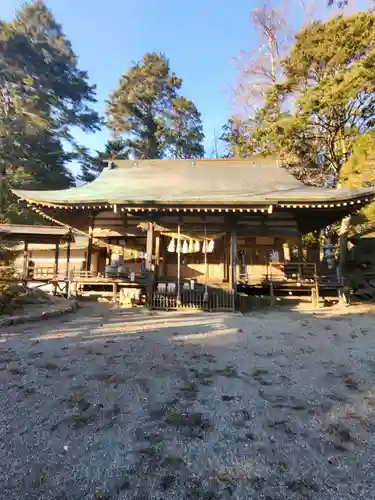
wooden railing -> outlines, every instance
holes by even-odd
[[[38,278],[43,279],[53,279],[55,276],[55,268],[52,266],[39,266],[35,267],[29,267],[27,270],[27,277],[29,277],[37,280]]]
[[[281,281],[283,280],[301,282],[299,283],[315,282],[317,279],[317,267],[315,263],[309,262],[288,262],[284,263],[270,263],[268,270],[268,279],[271,281]]]
[[[100,273],[93,271],[74,271],[69,274],[70,280],[75,281],[98,281],[98,280],[107,282],[118,281],[130,282],[132,281],[131,277],[130,273],[122,273],[112,274]],[[134,280],[133,281],[138,281],[143,277],[140,275],[134,274],[133,276]]]
[[[257,266],[254,266],[254,272],[240,273],[238,276],[238,281],[242,283],[253,284],[289,282],[302,283],[300,284],[315,283],[318,279],[316,263],[310,262],[288,262],[284,263],[276,262],[270,262],[263,268],[264,272],[257,272]]]

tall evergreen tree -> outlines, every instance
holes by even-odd
[[[128,72],[122,75],[118,87],[109,97],[107,111],[108,119],[107,124],[116,136],[123,136],[127,143],[134,158],[151,158],[155,159],[168,157],[183,158],[198,158],[203,156],[204,152],[202,142],[204,137],[200,114],[193,103],[179,94],[182,83],[181,79],[171,72],[168,59],[163,55],[155,53],[147,53],[141,61],[133,65]]]
[[[20,8],[12,22],[0,22],[0,145],[1,179],[0,195],[2,203],[2,213],[6,202],[8,213],[12,215],[17,212],[11,204],[12,196],[5,190],[6,186],[28,186],[50,188],[68,187],[75,181],[65,165],[71,156],[64,151],[62,140],[68,140],[75,146],[70,127],[78,127],[86,131],[93,131],[98,127],[99,121],[98,115],[90,107],[95,101],[95,88],[88,83],[88,75],[78,68],[77,58],[63,32],[62,28],[56,21],[52,13],[42,1],[27,2]]]

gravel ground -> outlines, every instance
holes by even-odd
[[[375,499],[375,355],[374,308],[333,309],[316,312],[265,312],[244,316],[236,314],[171,313],[145,314],[138,310],[111,309],[105,303],[83,306],[78,313],[54,320],[3,329],[0,336],[0,499],[9,500],[219,499],[341,499]]]

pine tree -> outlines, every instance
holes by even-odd
[[[179,94],[182,83],[181,79],[171,72],[168,59],[164,55],[153,53],[147,53],[141,61],[133,65],[128,72],[121,77],[118,87],[109,97],[107,111],[108,119],[107,124],[116,137],[123,137],[129,148],[132,157],[140,159],[145,158],[198,158],[203,156],[204,152],[202,142],[204,137],[200,114],[193,103]]]
[[[99,123],[98,115],[90,107],[95,101],[95,88],[89,84],[87,74],[78,68],[77,59],[68,40],[51,12],[41,0],[24,4],[18,11],[13,21],[9,23],[0,22],[1,33],[0,38],[0,188],[1,207],[0,213],[4,212],[5,206],[12,221],[18,211],[7,187],[61,188],[71,186],[75,182],[67,166],[67,162],[71,156],[64,151],[62,140],[68,140],[75,146],[70,128],[74,126],[86,131],[96,130]]]

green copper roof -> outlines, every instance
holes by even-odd
[[[249,160],[141,160],[137,161],[127,160],[121,160],[110,163],[96,180],[81,187],[62,190],[42,191],[31,191],[15,190],[14,193],[20,198],[43,205],[56,205],[60,206],[97,204],[154,205],[200,205],[204,204],[225,205],[240,204],[244,205],[298,202],[330,202],[344,200],[349,200],[375,194],[373,189],[326,189],[305,186],[283,168],[278,166],[276,161],[266,160],[255,163]]]

